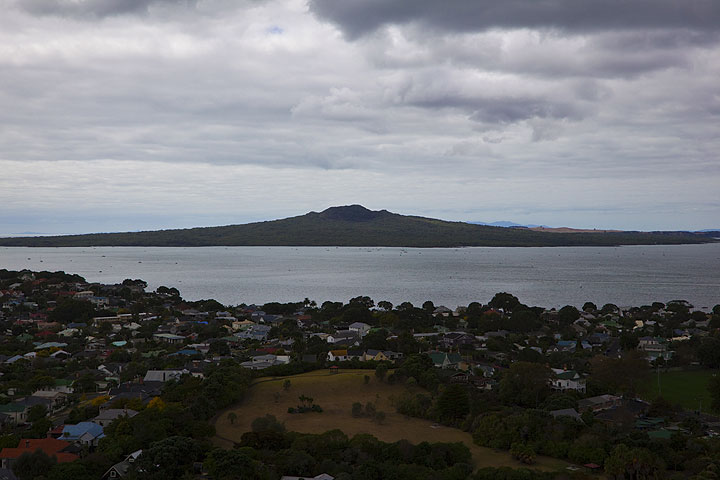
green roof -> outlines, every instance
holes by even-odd
[[[664,419],[655,417],[648,417],[643,419],[637,420],[634,425],[638,428],[644,428],[657,426],[664,423]]]
[[[0,405],[0,413],[13,413],[22,412],[24,411],[26,407],[22,405],[19,405],[11,403],[10,404]]]
[[[652,439],[669,439],[673,436],[672,435],[673,432],[667,430],[662,429],[660,430],[648,431],[648,436]]]
[[[461,360],[462,362],[462,356],[458,353],[449,353],[448,356],[448,360],[452,363],[459,363]]]
[[[446,354],[442,353],[431,353],[427,355],[430,357],[434,364],[441,364],[444,362]]]

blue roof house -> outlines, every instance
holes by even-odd
[[[103,427],[97,423],[91,422],[80,422],[75,425],[65,425],[62,432],[60,439],[86,446],[97,446],[99,440],[105,436],[103,432]]]

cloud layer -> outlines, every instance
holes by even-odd
[[[416,22],[422,25],[452,32],[475,32],[488,29],[551,28],[580,33],[625,29],[663,29],[682,28],[717,31],[720,24],[720,5],[712,0],[607,0],[600,2],[593,0],[506,0],[502,2],[491,0],[448,0],[441,2],[430,0],[418,0],[411,2],[400,0],[351,0],[344,2],[329,0],[310,0],[311,10],[320,16],[336,23],[351,37],[356,37],[375,30],[384,25]]]
[[[489,1],[309,0],[232,1],[228,0],[0,0],[0,168],[0,220],[8,231],[43,231],[52,218],[64,217],[62,232],[131,229],[134,218],[145,228],[230,223],[281,217],[348,203],[458,220],[503,220],[584,227],[667,229],[717,227],[720,210],[714,190],[720,179],[720,4],[711,0],[669,1]]]

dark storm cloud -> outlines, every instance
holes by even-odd
[[[683,29],[720,30],[720,3],[715,0],[567,0],[412,0],[310,0],[310,10],[320,17],[337,24],[349,38],[356,38],[373,31],[386,24],[402,24],[415,22],[442,30],[460,32],[479,31],[494,28],[553,28],[572,31],[671,28]]]
[[[557,102],[541,99],[492,98],[482,102],[470,117],[472,120],[494,124],[508,124],[534,118],[567,119],[578,120],[582,118],[583,113],[577,105],[569,103]]]
[[[584,112],[580,104],[555,100],[546,98],[489,96],[482,98],[471,98],[448,95],[439,97],[438,96],[415,100],[412,100],[407,104],[430,109],[455,108],[469,111],[471,120],[484,123],[506,125],[534,118],[579,120],[584,117]]]
[[[101,18],[126,14],[140,14],[147,13],[149,8],[154,5],[163,4],[186,6],[193,6],[197,0],[17,0],[17,5],[26,12],[37,15],[54,15],[74,17],[94,17]]]

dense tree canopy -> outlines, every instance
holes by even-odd
[[[499,395],[502,400],[509,404],[513,404],[536,408],[540,406],[550,392],[549,381],[552,372],[549,368],[541,364],[518,361],[512,364],[508,370],[504,372],[499,385]]]

